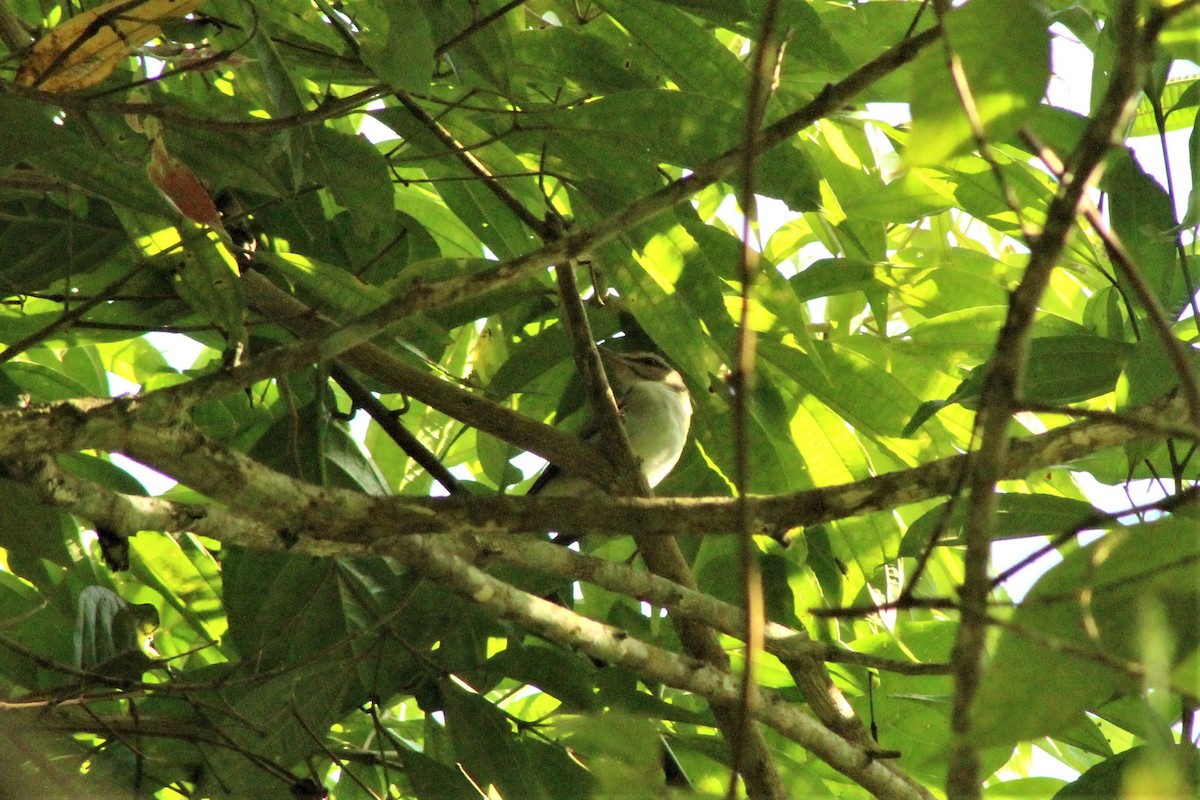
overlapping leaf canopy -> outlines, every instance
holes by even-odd
[[[51,786],[172,797],[605,797],[718,796],[732,782],[752,797],[973,797],[1114,796],[1120,785],[1167,797],[1192,781],[1200,541],[1188,509],[1200,395],[1193,369],[1196,199],[1184,196],[1197,149],[1150,177],[1126,139],[1193,128],[1200,97],[1192,81],[1167,80],[1195,56],[1200,3],[970,1],[965,4],[799,0],[378,1],[126,0],[82,7],[2,0],[0,36],[8,50],[0,85],[0,647],[5,773],[29,797]],[[683,373],[696,407],[690,445],[658,497],[521,500],[531,450],[629,496],[620,447],[595,448],[562,431],[605,409],[603,394],[582,390],[592,342],[663,352]],[[986,564],[992,542],[1046,537],[1063,558],[1015,608]],[[1160,478],[1154,518],[1104,516],[1081,488],[1080,473],[1108,484]],[[1095,65],[1053,64],[1087,115],[1046,101],[1055,36],[1091,53]],[[119,453],[180,482],[153,499]],[[1028,777],[1033,746],[1083,778]],[[556,529],[587,533],[581,554],[542,541]]]

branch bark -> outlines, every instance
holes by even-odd
[[[726,497],[671,498],[591,497],[585,507],[575,498],[521,497],[370,497],[353,491],[318,487],[276,472],[242,454],[208,441],[185,422],[188,404],[165,389],[142,398],[83,399],[21,409],[0,410],[0,459],[19,459],[89,449],[119,452],[158,470],[227,505],[234,513],[315,541],[372,545],[387,539],[426,533],[487,533],[491,535],[543,533],[567,527],[589,535],[625,535],[636,529],[644,540],[669,534],[724,535],[736,529],[735,501]],[[757,530],[778,535],[793,529],[893,508],[953,492],[967,457],[957,456],[847,484],[784,495],[745,498]],[[1015,478],[1111,448],[1170,435],[1200,440],[1200,432],[1188,425],[1186,403],[1172,398],[1127,412],[1090,418],[1011,442],[997,479]]]
[[[1063,183],[1049,207],[1044,228],[1030,243],[1030,260],[1021,281],[1011,297],[1007,317],[999,335],[982,390],[978,424],[981,433],[979,449],[973,456],[968,479],[969,502],[964,533],[966,547],[961,594],[961,615],[952,656],[955,690],[951,721],[952,740],[946,789],[951,799],[981,797],[980,758],[971,736],[971,708],[983,671],[982,660],[987,628],[988,562],[997,506],[996,487],[1008,458],[1010,418],[1017,407],[1023,373],[1028,362],[1030,333],[1037,308],[1078,214],[1121,125],[1131,111],[1133,98],[1141,84],[1142,55],[1136,4],[1130,0],[1120,0],[1112,20],[1117,35],[1117,55],[1106,94],[1071,160],[1068,180]]]

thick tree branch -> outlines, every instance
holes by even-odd
[[[575,647],[592,656],[629,668],[650,679],[706,697],[715,710],[732,708],[740,694],[737,682],[723,669],[684,658],[636,640],[614,628],[580,616],[553,603],[525,593],[474,568],[427,536],[391,536],[364,549],[372,553],[386,553],[426,576],[551,640]],[[269,470],[246,457],[215,445],[181,425],[143,430],[129,418],[138,412],[127,403],[108,405],[91,426],[101,437],[126,443],[126,452],[155,456],[180,464],[180,472],[199,473],[194,483],[226,504],[277,507],[267,512],[280,531],[270,549],[288,549],[297,541],[284,522],[311,503],[334,502],[353,514],[354,506],[370,499],[353,492],[329,492]],[[921,787],[873,758],[871,750],[855,746],[810,717],[766,691],[754,689],[754,717],[797,742],[880,797],[928,797]],[[308,539],[304,551],[319,555],[348,555],[365,547]],[[222,478],[198,466],[203,460],[218,465]],[[716,642],[707,626],[695,626],[699,630]],[[90,427],[86,424],[73,426],[78,434]]]
[[[668,534],[727,535],[737,524],[732,498],[641,498],[595,495],[582,505],[577,498],[519,497],[371,497],[347,490],[321,488],[284,476],[241,454],[211,443],[184,423],[189,403],[162,390],[141,398],[89,399],[0,411],[0,459],[17,459],[88,449],[122,452],[226,504],[234,511],[271,526],[329,541],[369,543],[391,537],[424,533],[542,533],[567,528],[587,534],[625,535],[636,529],[643,540]],[[746,498],[756,529],[777,536],[797,528],[893,508],[945,495],[954,489],[966,459],[956,456],[842,485],[784,495]],[[1013,441],[998,478],[1016,478],[1110,448],[1163,437],[1165,433],[1200,440],[1200,432],[1188,425],[1184,401],[1172,398],[1121,414],[1101,415]]]
[[[120,493],[86,480],[59,466],[51,456],[5,465],[6,477],[24,482],[44,502],[123,535],[133,535],[140,531],[189,532],[222,542],[258,550],[283,550],[282,539],[274,528],[232,513],[220,504],[203,505]],[[680,616],[707,623],[723,633],[744,641],[746,637],[741,609],[629,565],[573,551],[541,540],[492,538],[480,547],[480,556],[487,561],[541,571],[573,580],[580,580],[665,609]],[[786,664],[805,657],[908,675],[946,675],[947,665],[901,661],[859,653],[830,644],[811,640],[805,631],[797,631],[775,623],[766,623],[766,650]],[[387,550],[372,549],[365,543],[346,543],[342,556],[391,555]],[[307,551],[307,539],[294,544],[295,551]]]
[[[195,504],[170,501],[161,498],[122,494],[90,482],[63,468],[50,456],[42,456],[21,462],[5,464],[5,471],[10,478],[26,483],[43,502],[62,508],[77,516],[98,524],[122,536],[131,536],[141,531],[188,532],[225,542],[232,535],[240,545],[255,549],[277,549],[280,541],[277,531],[267,525],[232,513],[222,504]]]
[[[580,650],[593,657],[617,664],[655,681],[703,697],[714,705],[736,703],[739,691],[736,679],[712,666],[641,642],[615,628],[587,619],[546,600],[524,593],[458,560],[424,536],[403,539],[394,554],[406,566],[465,597],[486,606],[502,618],[512,620],[547,638]],[[755,717],[879,797],[906,800],[933,797],[915,782],[898,775],[869,751],[850,743],[769,690],[756,689]]]
[[[152,401],[153,394],[145,400],[81,401],[0,413],[0,456],[28,455],[30,448],[69,450],[90,447],[122,451],[156,466],[162,466],[196,488],[280,531],[280,536],[259,544],[277,549],[301,542],[304,550],[321,556],[369,552],[408,558],[415,547],[428,549],[434,545],[409,533],[445,516],[443,507],[435,513],[431,504],[454,502],[423,499],[411,506],[407,520],[375,503],[400,502],[400,498],[375,499],[352,492],[320,489],[272,472],[257,462],[213,444],[181,424],[170,424],[170,414],[180,415],[186,406]],[[1090,447],[1158,433],[1155,428],[1116,417],[1077,423],[1015,444],[1014,455],[1023,449],[1059,464],[1069,453],[1080,454]],[[858,483],[831,496],[871,503],[871,493]],[[959,460],[951,459],[938,463],[945,489],[951,485]],[[1186,412],[1178,401],[1144,412],[1183,416]],[[651,508],[662,500],[608,500],[597,496],[597,503],[642,503]],[[510,498],[506,502],[529,504],[532,510],[550,500]],[[346,519],[360,520],[362,530],[335,529]],[[476,519],[466,519],[463,530],[490,527]],[[923,472],[926,477],[938,477],[926,467],[899,475]],[[555,512],[553,520],[562,520],[561,511]],[[918,486],[917,491],[928,492],[929,486]],[[703,515],[711,521],[711,509]],[[446,549],[437,550],[449,559]]]

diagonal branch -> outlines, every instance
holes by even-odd
[[[758,138],[771,90],[770,76],[781,57],[786,41],[776,41],[779,7],[779,0],[767,0],[763,7],[759,29],[751,56],[743,135],[740,196],[742,215],[742,230],[738,269],[740,307],[738,312],[733,368],[729,381],[732,397],[732,411],[734,467],[733,475],[738,513],[736,531],[745,625],[748,635],[740,682],[742,695],[735,717],[738,735],[732,742],[735,777],[743,761],[752,757],[747,739],[751,733],[752,687],[756,684],[757,658],[762,651],[765,613],[761,572],[745,500],[746,488],[750,479],[749,408],[750,387],[754,381],[756,336],[750,321],[752,290],[758,267],[757,253],[751,248],[751,236],[757,225],[757,210],[754,192],[755,165],[760,151]],[[731,783],[726,796],[732,799],[736,794],[736,786]],[[821,665],[807,662],[806,667]]]
[[[729,176],[743,163],[745,143],[696,166],[692,173],[633,203],[624,211],[551,242],[531,252],[472,275],[431,284],[418,284],[333,332],[326,331],[320,341],[303,342],[259,358],[258,374],[263,378],[301,364],[334,357],[365,344],[396,321],[416,313],[444,307],[490,290],[511,286],[557,264],[568,262]],[[861,91],[912,60],[941,34],[932,28],[898,44],[836,84],[829,85],[808,104],[763,129],[757,140],[757,147],[764,151],[784,142],[814,122],[837,110]],[[590,469],[597,485],[611,485],[611,475],[595,475],[603,466]],[[268,313],[273,319],[291,319],[289,315]],[[539,436],[527,430],[534,437],[546,442],[552,435]],[[544,456],[548,455],[532,446],[533,451]],[[572,466],[550,458],[563,467]]]
[[[615,476],[606,459],[600,458],[596,448],[574,435],[536,421],[439,378],[392,355],[379,346],[365,343],[341,354],[340,361],[376,379],[393,390],[410,396],[462,422],[534,453],[601,486],[610,486]],[[320,357],[322,339],[336,333],[338,325],[277,287],[260,274],[252,271],[242,277],[248,303],[269,319],[275,320],[302,340],[296,345],[263,354],[245,367],[227,373],[227,379],[234,379],[241,370],[252,370],[249,376],[252,381],[280,374],[288,368],[307,364]]]
[[[96,524],[127,535],[150,530],[172,533],[189,532],[215,540],[260,550],[280,549],[282,540],[274,528],[233,513],[220,504],[195,504],[121,493],[89,481],[59,466],[50,456],[4,465],[6,477],[24,482],[43,501]],[[746,637],[741,609],[631,566],[523,537],[509,540],[491,539],[480,550],[486,560],[583,581],[665,609],[673,614],[707,623],[723,633],[743,641]],[[852,651],[830,643],[813,641],[804,630],[797,631],[777,623],[768,623],[765,629],[766,650],[786,664],[805,657],[909,675],[946,675],[948,665],[901,661]],[[347,544],[342,556],[391,553],[365,542]],[[309,544],[301,540],[294,549],[306,552]]]
[[[1100,238],[1110,259],[1124,275],[1145,309],[1152,327],[1162,343],[1168,357],[1180,378],[1180,385],[1188,400],[1191,419],[1200,421],[1200,386],[1188,355],[1188,350],[1171,331],[1170,315],[1150,287],[1120,240],[1107,224],[1096,204],[1089,199],[1083,206],[1083,215]],[[1061,180],[1063,176],[1063,165],[1055,152],[1040,143],[1027,131],[1022,133],[1024,139],[1047,168]]]
[[[629,669],[647,678],[707,698],[720,721],[721,710],[736,707],[741,690],[736,680],[710,656],[703,662],[677,655],[632,638],[620,630],[592,620],[520,590],[471,566],[456,554],[452,544],[442,545],[425,535],[398,535],[396,530],[373,546],[343,544],[314,538],[307,541],[303,550],[319,557],[384,552],[428,578],[488,608],[500,617],[516,622],[542,636]],[[312,504],[333,503],[352,513],[372,499],[355,492],[326,490],[277,473],[236,452],[209,441],[182,424],[143,426],[131,420],[140,410],[128,403],[119,408],[110,403],[89,422],[76,415],[72,429],[77,436],[89,432],[117,444],[131,454],[172,461],[189,481],[228,505],[271,506],[277,533],[269,543],[256,539],[253,544],[275,550],[292,549],[299,539],[285,521]],[[783,734],[880,797],[901,798],[930,797],[920,785],[875,758],[873,748],[851,742],[771,692],[753,688],[753,717]],[[72,413],[63,405],[55,422],[70,422]],[[715,643],[716,639],[707,625],[694,625]],[[240,526],[222,535],[227,542]],[[692,624],[680,620],[681,629]],[[76,408],[75,415],[90,413]]]
[[[1169,314],[1148,284],[1115,232],[1109,229],[1095,204],[1089,200],[1083,207],[1083,214],[1092,228],[1099,235],[1110,258],[1125,277],[1137,296],[1147,314],[1151,327],[1161,343],[1179,378],[1180,386],[1188,404],[1190,418],[1193,422],[1200,421],[1200,386],[1193,368],[1188,348],[1172,333]]]
[[[1030,242],[1030,261],[1012,299],[983,385],[979,412],[980,444],[967,479],[970,499],[964,533],[966,547],[961,594],[961,616],[953,652],[955,693],[951,719],[952,738],[946,794],[952,799],[980,797],[980,762],[977,748],[971,739],[971,708],[982,673],[982,658],[987,630],[988,560],[997,504],[996,487],[1008,455],[1010,418],[1017,406],[1022,376],[1028,360],[1030,330],[1042,296],[1079,211],[1120,126],[1132,109],[1143,61],[1136,5],[1132,0],[1121,0],[1112,19],[1117,38],[1117,55],[1107,92],[1072,158],[1068,178],[1051,202],[1042,232]]]
[[[488,271],[431,285],[414,287],[357,320],[365,340],[389,323],[419,311],[442,307],[491,289],[512,285],[556,264],[578,257],[726,178],[742,165],[746,144],[742,143],[695,167],[692,173],[636,201],[624,210],[593,225],[569,234],[525,255],[502,263]],[[761,153],[779,145],[818,120],[834,112],[876,81],[910,62],[940,35],[938,29],[930,29],[898,44],[836,84],[829,85],[815,98],[804,106],[763,129],[756,141]]]
[[[394,95],[404,109],[424,126],[436,140],[446,148],[452,155],[526,226],[544,240],[553,238],[553,227],[527,209],[515,196],[499,183],[488,167],[468,149],[463,147],[444,126],[431,116],[406,93],[398,92]]]
[[[397,412],[389,409],[339,363],[333,361],[330,365],[330,375],[348,395],[356,408],[364,410],[405,454],[433,477],[448,494],[456,494],[462,490],[459,482],[441,462],[416,436],[400,423]]]

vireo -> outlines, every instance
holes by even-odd
[[[680,458],[687,438],[692,412],[690,397],[679,372],[657,354],[646,352],[622,354],[602,348],[601,352],[633,455],[639,462],[649,485],[653,488],[668,475]],[[595,485],[584,479],[569,475],[552,465],[545,470],[530,490],[529,494],[561,495],[582,494],[596,491]],[[582,432],[585,438],[594,439],[598,433],[593,429]]]

